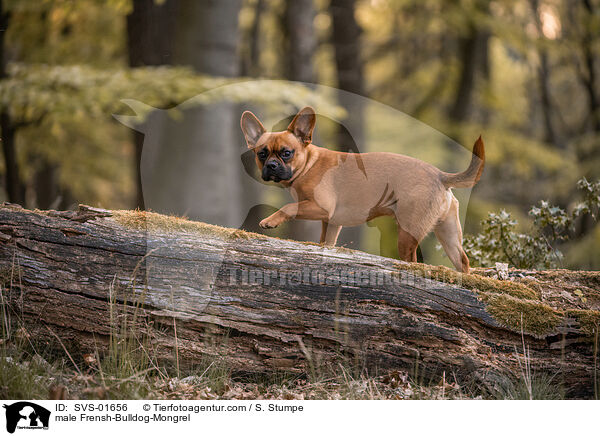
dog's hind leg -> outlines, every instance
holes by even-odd
[[[398,224],[398,251],[400,260],[408,262],[417,262],[417,250],[419,241],[406,231]]]
[[[462,230],[460,224],[458,213],[458,201],[453,197],[450,208],[446,216],[434,227],[434,232],[449,258],[457,270],[465,273],[469,273],[469,261],[462,247]]]
[[[324,221],[322,221],[322,229],[320,239],[320,243],[322,244],[325,242],[326,234],[328,226],[328,223]]]
[[[323,221],[322,224],[322,230],[321,234],[320,243],[329,246],[335,246],[337,239],[342,228],[342,226],[333,225]]]

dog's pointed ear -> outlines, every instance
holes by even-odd
[[[256,144],[261,136],[267,131],[259,120],[253,113],[249,111],[245,111],[242,115],[241,120],[241,128],[245,137],[248,147],[249,148],[253,148]]]
[[[294,134],[304,145],[310,144],[312,140],[312,135],[316,121],[316,115],[315,111],[312,107],[308,106],[299,111],[288,127],[287,130]]]

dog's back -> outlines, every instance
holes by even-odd
[[[377,152],[359,154],[335,152],[318,147],[319,160],[328,162],[328,168],[314,188],[314,200],[322,207],[330,212],[330,223],[343,226],[352,226],[359,225],[378,216],[387,215],[394,216],[403,227],[417,239],[422,238],[435,224],[440,214],[446,211],[450,200],[448,190],[441,181],[442,172],[432,165],[414,158],[393,153]],[[324,171],[321,167],[315,171]]]

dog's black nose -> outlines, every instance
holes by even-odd
[[[266,167],[271,170],[275,170],[279,165],[280,164],[276,161],[272,160],[266,163]]]

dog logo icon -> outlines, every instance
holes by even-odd
[[[31,402],[22,401],[8,405],[4,405],[6,417],[6,428],[9,433],[14,433],[17,428],[22,429],[48,429],[50,416],[51,412],[43,407]]]

